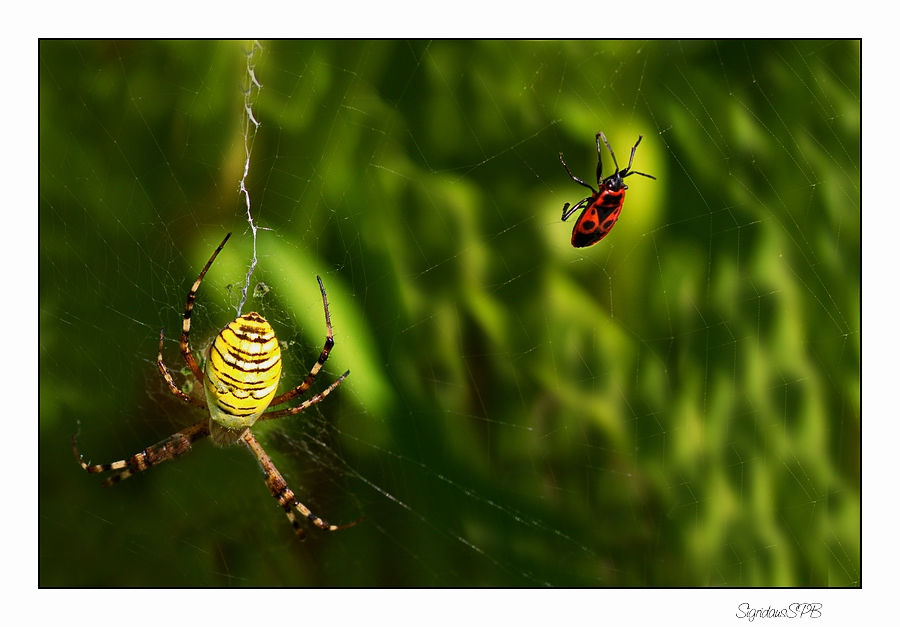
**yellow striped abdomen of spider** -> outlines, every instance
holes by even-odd
[[[230,232],[212,255],[188,293],[183,322],[180,349],[185,362],[205,391],[205,401],[198,400],[178,388],[162,358],[164,331],[160,332],[157,366],[172,393],[184,402],[204,409],[208,414],[203,419],[126,460],[96,465],[85,463],[78,451],[76,437],[72,437],[73,450],[80,465],[89,473],[117,471],[102,483],[108,486],[169,459],[173,459],[187,452],[193,443],[208,436],[217,446],[241,443],[254,453],[263,470],[267,487],[284,510],[297,535],[302,539],[304,534],[294,510],[320,528],[332,531],[356,525],[359,520],[344,526],[331,525],[314,514],[298,500],[250,430],[255,422],[299,413],[324,399],[350,374],[348,370],[320,393],[293,407],[280,410],[268,409],[288,402],[308,390],[327,359],[334,343],[327,298],[321,278],[317,277],[322,297],[327,333],[325,343],[319,357],[302,383],[279,396],[275,396],[281,373],[281,352],[274,330],[262,316],[255,312],[242,315],[231,322],[217,335],[208,352],[205,367],[202,373],[192,354],[189,341],[192,311],[196,294],[206,273],[230,237]]]
[[[254,311],[232,321],[218,334],[210,348],[205,369],[204,389],[208,408],[213,421],[229,429],[238,429],[251,426],[262,414],[274,398],[281,372],[281,359],[279,345],[272,327],[264,318]]]

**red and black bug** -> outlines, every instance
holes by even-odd
[[[576,210],[583,209],[574,226],[571,241],[572,246],[578,248],[591,246],[605,237],[613,227],[618,219],[624,202],[625,192],[628,188],[623,179],[628,176],[636,174],[656,180],[655,176],[631,170],[636,149],[642,140],[640,135],[632,149],[628,166],[620,171],[612,148],[602,132],[597,132],[596,139],[598,161],[596,176],[599,191],[572,174],[564,160],[563,154],[559,153],[560,160],[572,180],[592,190],[592,195],[583,199],[570,208],[569,203],[565,203],[562,213],[562,221],[567,221]],[[616,170],[612,175],[602,179],[602,159],[600,142],[601,138],[612,156]]]

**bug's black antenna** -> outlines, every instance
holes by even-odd
[[[635,174],[647,177],[657,181],[656,177],[648,174],[631,170],[632,165],[636,149],[642,140],[642,135],[639,135],[639,137],[635,144],[632,148],[630,157],[628,165],[622,172],[621,176],[623,178],[630,175]]]
[[[639,137],[632,149],[628,166],[627,165],[626,171],[630,171],[633,161],[636,150],[642,139],[642,135],[639,135]]]
[[[602,132],[598,132],[597,137],[603,140],[607,147],[613,159],[615,167],[614,175],[619,172],[619,167],[614,153],[606,137]],[[599,153],[599,143],[598,141],[598,155]],[[640,140],[639,138],[638,142],[639,144]]]

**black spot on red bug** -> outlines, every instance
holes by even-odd
[[[604,238],[614,226],[619,217],[624,201],[626,186],[623,179],[631,175],[636,174],[656,180],[655,176],[631,170],[635,152],[642,139],[640,135],[632,150],[628,165],[624,170],[619,170],[615,155],[602,131],[595,135],[598,156],[597,177],[598,190],[573,175],[564,161],[562,153],[558,153],[560,160],[572,180],[581,185],[590,189],[593,193],[570,208],[570,204],[565,202],[561,220],[565,221],[577,210],[583,208],[574,227],[571,242],[574,247],[584,247],[592,245]],[[607,178],[601,178],[602,160],[600,142],[601,138],[609,150],[616,168],[615,172]]]

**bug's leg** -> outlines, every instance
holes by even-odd
[[[131,458],[110,463],[93,465],[85,463],[77,447],[76,435],[72,435],[72,448],[78,462],[87,473],[99,473],[115,470],[119,471],[102,482],[103,487],[107,487],[160,463],[180,456],[187,452],[193,443],[209,435],[209,418],[204,419],[178,432],[158,443],[145,449]]]
[[[194,405],[204,409],[208,409],[205,403],[190,396],[176,386],[170,373],[164,363],[162,355],[164,336],[164,327],[160,332],[157,365],[159,370],[165,379],[171,392],[176,396],[183,401]]]
[[[603,141],[607,147],[613,159],[615,167],[615,172],[614,174],[619,172],[619,167],[616,158],[612,149],[607,139],[603,133],[599,131],[598,135]]]
[[[585,206],[594,196],[583,199],[569,209],[569,203],[565,203],[563,210],[561,219],[563,222],[567,221],[569,217],[577,211]]]
[[[306,400],[298,406],[281,410],[263,413],[258,420],[265,420],[279,418],[288,415],[294,415],[303,411],[309,407],[323,400],[328,395],[349,375],[350,371],[348,370],[335,381],[320,393]]]
[[[191,316],[196,294],[205,275],[218,255],[221,251],[230,237],[232,233],[229,231],[212,255],[200,273],[190,290],[187,296],[183,321],[183,327],[180,342],[180,349],[183,357],[187,365],[195,377],[198,383],[203,383],[204,376],[193,356],[190,348],[189,337],[191,322]]]
[[[330,524],[314,514],[304,505],[297,500],[294,494],[263,448],[248,429],[241,437],[246,446],[254,453],[263,470],[267,487],[285,512],[297,536],[302,540],[305,536],[302,528],[293,511],[294,507],[306,518],[321,529],[332,531],[346,528],[358,524],[362,519],[349,524],[340,526]]]
[[[303,382],[291,390],[273,399],[269,406],[272,407],[282,404],[305,392],[312,384],[317,375],[326,361],[334,345],[332,324],[330,318],[330,313],[325,289],[321,278],[317,276],[324,308],[327,333],[323,348],[316,362]]]
[[[570,178],[577,183],[591,190],[595,195],[598,192],[591,186],[582,180],[572,174],[563,157],[563,155],[560,151],[559,158],[562,164],[566,170]]]

